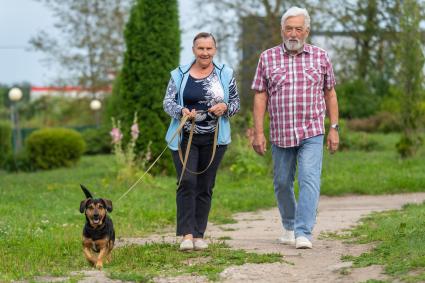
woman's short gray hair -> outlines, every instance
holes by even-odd
[[[308,12],[306,9],[297,7],[294,6],[294,7],[289,8],[283,15],[281,19],[281,27],[283,28],[285,21],[290,17],[298,16],[303,15],[304,17],[304,23],[305,27],[310,28],[310,17]]]

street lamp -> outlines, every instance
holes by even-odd
[[[17,152],[21,149],[22,143],[21,132],[19,126],[19,111],[17,111],[16,103],[23,97],[21,89],[15,87],[11,89],[10,88],[8,95],[9,98],[11,102],[11,119],[13,126],[14,130],[14,134],[13,138],[14,142],[14,152],[16,156]]]
[[[90,103],[90,109],[94,111],[95,115],[96,126],[99,127],[100,121],[100,110],[102,106],[101,102],[97,99],[93,99]]]

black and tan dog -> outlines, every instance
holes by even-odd
[[[115,240],[115,233],[112,220],[108,217],[107,212],[112,212],[112,201],[106,199],[100,198],[95,199],[85,186],[80,185],[86,197],[86,199],[80,202],[80,213],[85,213],[86,219],[86,223],[83,230],[82,241],[84,254],[87,260],[100,270],[103,266],[103,260],[111,261],[111,252],[113,248]],[[93,252],[98,253],[97,257]]]

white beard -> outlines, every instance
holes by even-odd
[[[286,48],[290,51],[299,51],[303,46],[305,42],[305,40],[294,39],[290,39],[286,38],[285,40],[284,38],[284,43]]]

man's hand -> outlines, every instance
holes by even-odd
[[[208,112],[212,113],[216,116],[218,117],[223,115],[227,110],[227,105],[224,103],[219,103],[215,105],[208,109]]]
[[[194,109],[193,108],[191,112],[189,109],[185,108],[183,108],[182,111],[182,115],[184,116],[188,116],[189,120],[194,119],[196,116],[196,110]]]
[[[265,137],[263,133],[259,134],[254,134],[254,138],[252,144],[252,146],[256,153],[260,155],[264,155],[267,149],[266,148],[266,141]]]
[[[333,128],[330,128],[327,138],[327,148],[331,154],[335,153],[338,149],[339,145],[339,134],[337,130]]]

